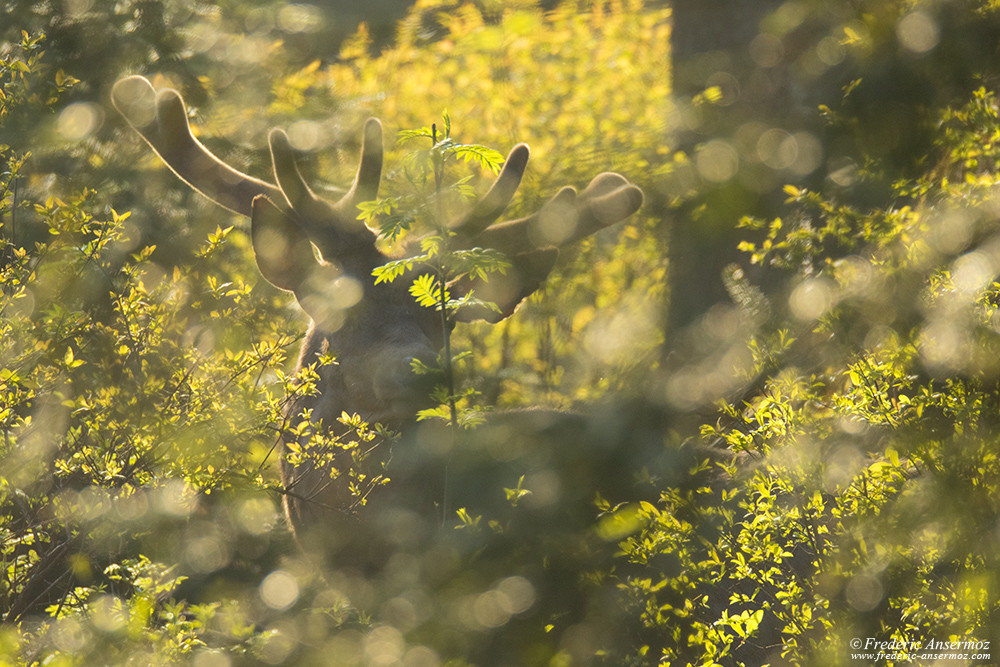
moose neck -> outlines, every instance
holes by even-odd
[[[336,361],[319,367],[320,383],[318,397],[308,397],[296,412],[307,406],[314,409],[313,420],[322,415],[326,424],[344,413],[360,415],[363,419],[396,428],[412,418],[417,411],[430,405],[429,396],[438,378],[433,375],[414,374],[412,367],[415,361],[428,368],[435,368],[437,354],[442,344],[440,317],[435,311],[416,305],[402,284],[373,284],[369,277],[363,288],[363,295],[358,302],[323,319],[314,317],[303,343],[298,365],[300,369],[331,355]]]

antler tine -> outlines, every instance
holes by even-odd
[[[294,152],[287,134],[279,129],[271,130],[269,141],[275,178],[293,219],[319,248],[324,258],[330,259],[360,245],[369,245],[372,241],[372,232],[357,220],[356,203],[374,198],[377,194],[382,162],[381,125],[376,119],[370,119],[365,128],[358,172],[351,190],[337,204],[332,205],[314,193],[299,171]]]
[[[292,209],[307,213],[310,206],[315,204],[317,198],[303,178],[298,168],[288,136],[283,130],[275,128],[269,134],[268,140],[271,153],[274,176],[286,202]]]
[[[111,92],[113,105],[177,176],[194,189],[227,209],[248,216],[252,214],[252,202],[255,196],[265,194],[278,202],[282,195],[276,186],[245,174],[223,163],[193,136],[188,122],[187,113],[182,97],[174,90],[166,89],[156,93],[151,83],[142,76],[130,76],[118,81]]]
[[[375,118],[369,118],[366,122],[362,139],[361,152],[358,169],[354,182],[350,190],[338,203],[338,207],[352,208],[361,202],[372,200],[376,198],[380,182],[383,159],[383,129],[380,121]],[[357,213],[351,209],[350,213]]]
[[[539,222],[556,217],[566,220],[570,226],[575,227],[578,223],[579,215],[577,202],[578,194],[573,186],[565,186],[536,212],[526,217],[502,222],[490,226],[476,237],[476,243],[483,246],[497,249],[510,256],[531,252],[540,246],[536,228]],[[553,245],[543,243],[541,245]]]
[[[639,209],[643,201],[642,190],[617,173],[605,173],[598,176],[579,194],[570,186],[564,187],[537,212],[525,218],[490,225],[471,239],[475,244],[500,250],[510,258],[513,268],[507,275],[491,277],[489,281],[466,277],[455,282],[451,287],[455,293],[466,294],[475,289],[477,296],[498,305],[499,313],[483,307],[468,306],[456,314],[456,320],[467,321],[478,319],[496,322],[510,315],[520,301],[538,289],[553,268],[560,248],[624,219]]]
[[[489,227],[476,237],[477,244],[498,249],[510,255],[528,252],[540,246],[566,246],[628,217],[640,208],[644,200],[642,190],[617,173],[606,173],[595,177],[584,191],[578,194],[572,187],[565,187],[538,211],[528,217],[496,224]],[[560,226],[568,231],[554,240],[546,240],[544,231],[538,229],[546,220],[559,219]]]
[[[642,206],[644,199],[642,190],[617,173],[607,172],[596,176],[578,198],[582,205],[580,209],[580,215],[575,231],[566,239],[565,243],[572,243],[626,218],[634,213]]]
[[[516,145],[510,152],[496,180],[489,190],[463,220],[453,227],[456,232],[468,236],[476,236],[499,218],[510,202],[519,186],[526,168],[530,153],[528,146],[522,143]]]

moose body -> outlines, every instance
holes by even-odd
[[[287,405],[286,418],[290,425],[307,415],[310,421],[322,427],[335,429],[341,414],[360,415],[366,422],[399,428],[421,408],[426,407],[433,385],[411,372],[411,362],[416,359],[428,364],[434,362],[436,332],[432,323],[425,325],[425,313],[415,313],[421,317],[405,318],[401,326],[392,317],[411,314],[413,309],[407,307],[407,295],[398,290],[372,290],[380,297],[378,309],[371,306],[357,308],[336,331],[325,330],[321,324],[312,323],[303,342],[296,370],[315,363],[318,358],[333,354],[337,362],[317,366],[319,393],[298,397]],[[283,450],[280,460],[281,479],[285,488],[284,507],[291,526],[299,526],[331,511],[352,513],[361,498],[331,477],[329,468],[308,463],[290,464]],[[366,354],[344,359],[335,350],[364,349]],[[339,456],[332,465],[343,468],[350,465],[349,457]],[[282,435],[283,449],[288,437]]]
[[[431,366],[443,342],[442,314],[416,304],[403,281],[375,284],[371,272],[388,260],[375,245],[376,235],[357,220],[359,203],[376,199],[382,167],[382,125],[373,118],[365,124],[358,173],[350,190],[335,204],[317,197],[301,177],[287,135],[276,129],[268,135],[275,183],[252,178],[219,161],[192,135],[182,97],[170,88],[157,92],[146,78],[134,76],[119,80],[112,93],[114,105],[157,154],[186,183],[221,206],[250,217],[254,255],[263,277],[278,288],[292,292],[312,321],[300,353],[298,370],[315,363],[326,354],[336,358],[336,364],[317,365],[318,392],[289,401],[285,418],[293,430],[304,418],[323,429],[335,429],[340,414],[356,414],[366,421],[399,427],[426,404],[432,378],[410,372],[415,361]],[[460,281],[448,287],[457,296],[475,289],[477,297],[497,304],[497,312],[474,306],[455,312],[447,326],[474,319],[499,320],[510,315],[524,297],[538,289],[554,265],[559,248],[630,216],[643,203],[641,190],[616,173],[601,173],[580,193],[566,186],[536,213],[523,219],[496,222],[514,195],[528,162],[528,147],[520,143],[512,149],[489,192],[450,228],[459,247],[489,247],[504,253],[513,268],[502,279]],[[299,436],[282,434],[281,467],[285,512],[294,533],[353,510],[352,492],[341,470],[346,462],[340,453],[321,463],[289,462],[289,447]],[[562,232],[554,242],[545,242],[544,226],[554,222]]]

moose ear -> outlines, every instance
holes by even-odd
[[[303,286],[313,268],[318,264],[308,237],[290,217],[265,196],[261,195],[254,198],[252,203],[251,224],[252,243],[257,264],[262,275],[272,284],[281,289],[296,292]]]

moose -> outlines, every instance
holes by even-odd
[[[132,75],[116,83],[111,100],[131,126],[181,180],[219,205],[249,218],[254,257],[264,279],[292,294],[312,320],[301,346],[297,371],[333,354],[337,362],[317,365],[317,392],[296,396],[285,405],[287,428],[279,435],[282,505],[291,531],[305,554],[316,554],[355,576],[389,597],[412,585],[406,567],[398,573],[391,564],[405,562],[426,572],[427,583],[443,601],[466,595],[464,568],[471,565],[484,577],[507,577],[529,583],[531,616],[480,629],[461,651],[481,662],[520,664],[543,642],[560,640],[536,619],[555,619],[560,628],[586,627],[598,633],[578,648],[581,662],[588,660],[587,645],[612,644],[629,631],[608,600],[607,581],[589,589],[581,574],[603,566],[616,550],[616,523],[595,523],[595,498],[656,499],[660,485],[701,483],[690,471],[706,460],[731,459],[725,452],[667,442],[675,416],[661,406],[634,399],[590,406],[587,413],[535,410],[495,414],[489,425],[443,455],[422,453],[427,439],[412,420],[428,399],[435,377],[412,372],[417,365],[432,366],[444,342],[440,312],[417,304],[404,281],[376,283],[371,273],[390,259],[378,249],[376,234],[359,221],[358,204],[376,199],[383,164],[382,124],[374,118],[365,122],[355,182],[337,202],[324,201],[303,180],[288,135],[276,128],[268,136],[274,183],[248,176],[217,159],[193,136],[181,94],[171,89],[156,90],[146,78]],[[495,248],[508,258],[512,269],[487,281],[461,279],[447,286],[456,297],[471,292],[499,307],[495,310],[474,304],[452,313],[453,321],[500,321],[510,316],[523,299],[539,289],[553,268],[560,249],[632,215],[643,204],[642,190],[617,173],[599,173],[580,193],[567,185],[531,216],[498,222],[520,184],[529,157],[527,145],[513,147],[488,192],[450,226],[457,248]],[[303,439],[301,424],[334,429],[342,412],[417,434],[394,447],[392,481],[361,514],[345,470],[352,462],[340,451],[321,461],[297,461],[290,454]],[[457,497],[452,508],[486,512],[497,526],[480,532],[427,529],[428,519],[414,507],[439,493],[429,478],[450,475],[445,490]],[[518,493],[526,470],[539,493],[527,507],[503,503],[503,491]],[[763,650],[749,643],[740,650],[762,660]],[[450,634],[448,613],[424,622],[440,624]],[[777,645],[777,638],[762,631],[761,646]],[[554,237],[545,233],[546,226],[563,231]],[[724,588],[737,590],[740,582],[725,582]]]
[[[254,255],[261,274],[270,284],[292,293],[311,320],[298,360],[298,368],[315,363],[320,355],[334,354],[337,363],[319,366],[318,392],[289,401],[286,418],[292,426],[305,418],[329,428],[343,412],[398,429],[428,401],[428,376],[413,373],[414,362],[431,364],[442,347],[441,313],[415,303],[403,281],[375,284],[371,272],[389,260],[376,246],[377,235],[358,219],[358,204],[377,198],[383,159],[383,125],[374,117],[365,122],[356,177],[348,191],[335,203],[317,196],[301,176],[287,133],[274,128],[268,135],[274,183],[244,174],[216,158],[192,133],[183,97],[172,89],[155,90],[147,78],[132,75],[117,82],[112,93],[112,103],[165,164],[189,186],[222,207],[249,217]],[[637,211],[643,202],[642,190],[617,173],[599,173],[581,193],[567,185],[533,215],[515,220],[497,222],[512,199],[526,169],[530,149],[523,143],[512,148],[489,191],[450,227],[457,248],[492,248],[505,254],[512,267],[506,275],[448,285],[457,297],[475,290],[477,297],[498,305],[498,311],[472,305],[453,314],[456,321],[480,319],[496,322],[511,315],[519,303],[541,286],[555,264],[559,249],[620,221]],[[297,436],[282,434],[280,476],[284,488],[283,507],[293,533],[354,508],[346,479],[336,469],[346,463],[335,455],[324,464],[288,462],[287,450]],[[553,241],[541,232],[554,221],[564,232]]]

